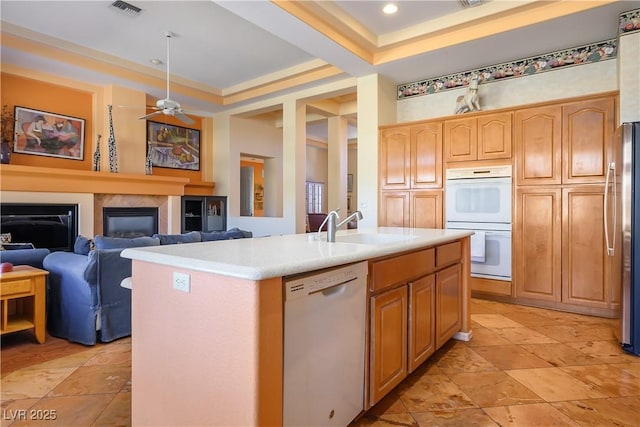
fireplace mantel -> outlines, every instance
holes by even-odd
[[[181,196],[187,194],[213,195],[214,182],[203,182],[191,183],[190,178],[146,175],[122,173],[99,172],[3,164],[0,168],[0,190],[5,191],[48,192],[75,193],[108,194],[153,195]]]

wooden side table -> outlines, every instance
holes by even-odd
[[[45,300],[47,271],[24,265],[14,266],[13,271],[0,274],[0,295],[1,299],[0,312],[0,334],[10,333],[33,328],[37,341],[41,344],[45,342],[46,336],[45,319],[46,315]]]

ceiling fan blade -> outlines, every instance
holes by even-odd
[[[189,117],[182,112],[180,111],[175,111],[173,115],[182,121],[187,124],[193,124],[194,122],[194,120]]]
[[[163,111],[158,111],[151,113],[141,117],[138,118],[140,119],[147,119],[163,113]]]

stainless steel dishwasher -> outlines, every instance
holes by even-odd
[[[364,378],[367,262],[362,262],[337,268],[320,271],[284,280],[284,373],[283,422],[284,426],[347,426],[364,408]]]

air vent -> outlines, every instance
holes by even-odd
[[[465,8],[475,6],[480,4],[486,0],[459,0],[459,1],[462,5]]]
[[[135,6],[126,2],[118,0],[111,4],[111,8],[112,7],[126,14],[126,15],[134,17],[139,15],[141,13],[142,9]]]

